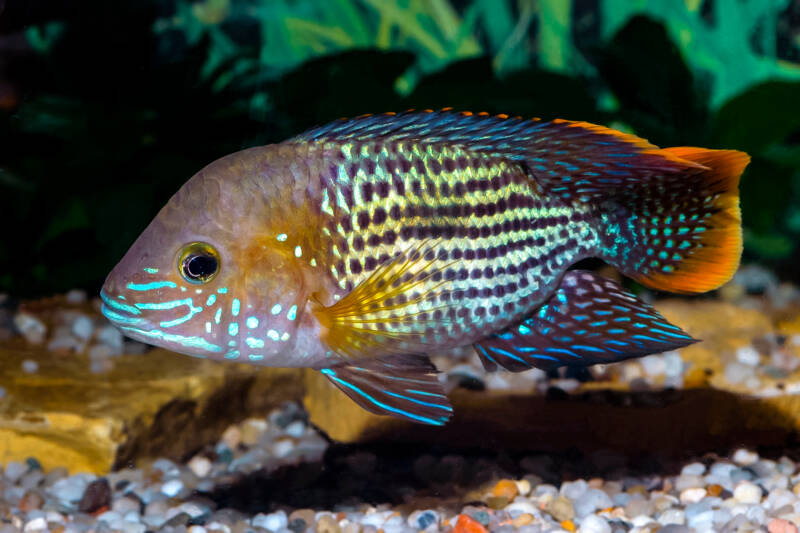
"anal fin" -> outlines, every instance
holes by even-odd
[[[601,363],[609,363],[679,348],[697,342],[676,326],[669,323],[651,306],[641,301],[611,280],[587,271],[576,270],[567,272],[551,299],[523,321],[476,343],[475,347],[487,369],[495,369],[499,366],[511,371],[522,371],[534,367],[546,370],[562,366],[585,366]]]
[[[387,415],[429,425],[444,425],[452,414],[452,408],[441,384],[438,379],[438,372],[426,356],[404,355],[334,365],[320,370],[333,384],[364,409],[376,414]]]

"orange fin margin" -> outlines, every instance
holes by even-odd
[[[742,234],[738,187],[740,177],[750,160],[749,154],[733,150],[713,150],[691,147],[675,147],[660,150],[666,154],[701,165],[706,168],[690,172],[687,178],[699,181],[693,189],[702,194],[705,212],[697,221],[677,221],[671,234],[686,233],[690,238],[687,254],[669,269],[653,269],[631,276],[646,285],[661,290],[682,293],[698,293],[716,289],[731,279],[738,268],[742,251]],[[671,242],[665,238],[662,242]]]

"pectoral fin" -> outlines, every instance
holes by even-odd
[[[320,370],[333,384],[363,408],[375,414],[386,415],[426,424],[435,425],[444,425],[452,414],[452,408],[438,379],[438,373],[426,356],[405,355],[350,363],[342,363]]]
[[[322,340],[340,356],[352,359],[362,359],[392,354],[421,353],[425,351],[426,333],[432,329],[446,324],[447,319],[433,317],[436,309],[443,310],[444,306],[435,304],[437,291],[443,283],[441,273],[449,264],[436,259],[439,240],[434,240],[422,242],[386,261],[342,299],[330,306],[317,309],[315,314],[322,328]]]
[[[652,307],[641,301],[614,282],[591,272],[576,270],[567,273],[552,298],[534,313],[520,323],[474,344],[486,368],[492,371],[499,366],[511,371],[523,371],[533,367],[547,369],[563,366],[587,366],[600,363],[609,363],[683,347],[696,341],[676,326],[669,323]]]

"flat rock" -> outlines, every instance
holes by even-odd
[[[104,473],[148,456],[184,459],[203,446],[216,440],[226,427],[249,416],[263,415],[288,399],[298,399],[302,396],[303,371],[283,369],[261,369],[246,365],[218,363],[188,357],[157,349],[142,355],[125,355],[114,358],[112,369],[106,373],[90,373],[90,357],[83,355],[58,356],[40,347],[31,346],[18,337],[0,345],[0,382],[6,393],[0,400],[0,464],[36,457],[46,469],[64,465],[72,472]],[[33,373],[23,372],[23,361],[34,361],[38,368]]]

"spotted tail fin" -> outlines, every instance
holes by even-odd
[[[662,149],[671,157],[676,157],[701,166],[686,168],[682,173],[661,175],[648,186],[630,188],[603,203],[601,214],[601,256],[627,275],[646,285],[657,289],[681,293],[697,293],[716,289],[732,277],[738,266],[742,249],[742,239],[738,187],[739,179],[749,160],[748,154],[731,150],[712,150],[688,147]]]

